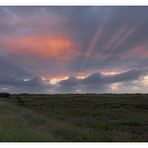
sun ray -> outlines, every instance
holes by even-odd
[[[89,59],[92,55],[95,49],[97,44],[100,40],[102,36],[104,31],[105,31],[105,29],[107,26],[109,19],[110,21],[110,16],[109,15],[105,17],[104,17],[101,23],[101,25],[100,23],[96,31],[96,32],[93,37],[92,40],[91,39],[89,46],[88,44],[88,49],[87,49],[85,54],[84,55],[85,59],[83,61],[81,65],[80,72],[84,67],[86,63],[87,65],[88,59],[88,57]]]
[[[134,26],[132,25],[134,24],[126,24],[126,29],[124,34],[123,32],[123,35],[118,39],[114,45],[115,46],[111,46],[113,47],[107,50],[107,54],[103,56],[102,57],[99,63],[100,64],[101,64],[110,57],[111,57],[113,52],[115,52],[115,50],[119,50],[119,48],[118,47],[125,43],[137,30],[144,22],[145,20],[145,18],[141,18],[138,23]]]

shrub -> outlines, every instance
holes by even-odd
[[[25,103],[20,96],[16,96],[17,101],[18,105],[23,105],[21,106],[25,105]]]

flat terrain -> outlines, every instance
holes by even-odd
[[[101,95],[90,94],[82,95],[29,95],[25,94],[23,95],[12,95],[8,97],[0,97],[0,141],[5,142],[48,142],[137,142],[148,142],[148,95],[135,94],[131,95],[126,94],[124,95],[103,94]]]

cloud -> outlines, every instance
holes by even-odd
[[[86,77],[82,79],[75,77],[74,76],[70,77],[66,80],[62,80],[58,82],[55,84],[50,84],[48,80],[44,80],[38,77],[32,76],[33,77],[30,76],[22,77],[22,75],[17,77],[12,75],[5,75],[5,77],[0,77],[0,84],[4,86],[11,87],[15,88],[13,89],[17,89],[21,88],[21,91],[24,92],[28,91],[32,93],[37,91],[41,93],[49,92],[53,93],[79,93],[77,92],[85,93],[90,92],[97,93],[106,92],[110,91],[110,85],[112,85],[114,83],[120,83],[131,82],[131,84],[134,80],[138,80],[141,77],[145,75],[146,75],[146,71],[142,70],[131,70],[117,74],[111,75],[103,75],[100,73],[95,73],[91,74]]]
[[[6,62],[2,56],[0,56],[0,79],[2,79],[6,77],[6,78],[10,76],[23,77],[29,77],[33,75],[22,68],[18,67],[15,65],[7,61]]]
[[[140,82],[139,77],[141,77],[148,68],[147,51],[148,45],[147,41],[148,35],[148,7],[126,7],[86,6],[76,7],[78,6],[64,7],[49,6],[31,7],[20,6],[18,7],[0,7],[0,19],[1,17],[0,27],[0,83],[6,85],[19,92],[19,86],[23,90],[29,91],[29,86],[31,91],[42,90],[40,91],[47,90],[55,92],[59,91],[76,92],[82,91],[99,92],[108,91],[111,84],[116,83],[124,83],[136,80]],[[64,74],[70,78],[68,80],[64,80],[54,85],[49,84],[39,79],[43,76],[46,76],[50,78],[57,75],[61,76]],[[100,74],[104,71],[112,71],[115,69],[122,72],[124,72],[119,74],[106,76]],[[81,80],[74,76],[82,72],[91,75]],[[125,88],[120,87],[122,91]],[[28,81],[24,81],[24,79],[28,79]]]
[[[115,83],[119,83],[124,82],[136,80],[140,78],[142,76],[146,74],[145,71],[139,70],[128,70],[130,71],[123,72],[119,74],[112,75],[106,76],[102,75],[99,73],[90,74],[89,76],[83,79],[79,79],[75,77],[70,77],[69,79],[65,80],[62,81],[58,83],[60,89],[65,92],[66,91],[71,91],[76,92],[78,90],[82,90],[84,92],[104,92],[108,91],[108,85]]]
[[[68,61],[72,58],[79,56],[79,50],[77,49],[77,45],[72,41],[69,39],[64,37],[44,36],[26,36],[24,37],[9,39],[1,41],[1,48],[2,48],[10,52],[15,53],[19,55],[24,55],[34,57],[34,56],[42,59],[51,58],[57,60],[64,61]]]
[[[2,88],[12,87],[11,88],[12,90],[18,88],[20,88],[25,91],[26,90],[31,89],[35,90],[34,89],[42,90],[46,88],[46,87],[49,88],[49,84],[47,87],[47,84],[41,80],[42,79],[26,71],[22,68],[16,66],[11,63],[8,62],[4,60],[3,59],[1,56],[0,63],[0,86],[2,86]]]
[[[38,77],[26,78],[24,78],[26,79],[17,77],[9,76],[7,77],[3,78],[5,79],[0,79],[0,86],[2,86],[2,90],[4,88],[10,88],[8,89],[7,90],[14,93],[16,92],[13,90],[16,90],[17,93],[23,92],[38,93],[45,93],[47,89],[47,92],[51,92],[49,90],[51,87],[51,85],[46,83],[45,81],[42,81],[42,79]],[[18,90],[20,91],[17,92],[17,90]]]
[[[145,71],[141,70],[131,70],[118,74],[112,76],[108,76],[104,77],[104,83],[112,83],[123,82],[127,81],[136,80],[141,76],[145,74]]]
[[[147,49],[148,47],[140,46],[135,48],[134,48],[124,54],[126,55],[122,57],[124,58],[122,59],[129,59],[127,58],[138,57],[136,58],[140,57],[147,58],[148,56],[148,50]]]

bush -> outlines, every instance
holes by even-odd
[[[23,105],[21,106],[25,105],[25,103],[20,96],[16,96],[17,101],[18,105]]]
[[[2,92],[4,93],[0,93],[0,97],[9,97],[11,95],[8,93]]]

